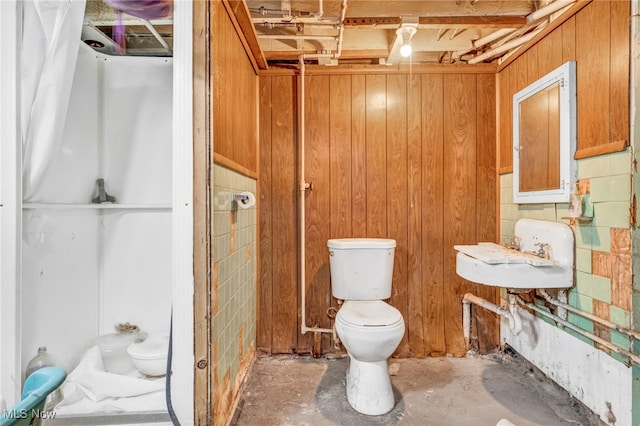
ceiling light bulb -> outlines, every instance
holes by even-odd
[[[398,35],[401,36],[402,41],[402,45],[400,49],[400,55],[403,57],[408,57],[412,54],[411,37],[415,33],[415,29],[407,27],[403,27],[398,30]]]
[[[412,46],[409,44],[404,44],[400,49],[400,55],[403,57],[409,57],[412,53]]]

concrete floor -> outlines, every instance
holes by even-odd
[[[423,425],[461,426],[465,425],[492,426],[505,419],[518,426],[602,425],[596,416],[516,354],[511,352],[484,356],[470,356],[463,358],[393,359],[389,362],[397,405],[390,413],[380,416],[367,416],[354,411],[347,402],[345,392],[345,376],[349,358],[321,359],[294,356],[259,357],[250,369],[232,424],[238,426],[311,425],[315,426],[334,425],[362,426],[377,425]]]

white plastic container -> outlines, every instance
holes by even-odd
[[[133,363],[140,373],[149,376],[162,376],[166,374],[169,340],[169,332],[151,334],[142,342],[132,344],[128,347],[127,351]]]

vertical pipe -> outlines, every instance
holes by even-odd
[[[298,107],[299,112],[298,131],[298,135],[299,147],[298,151],[299,165],[298,187],[299,195],[299,205],[300,261],[301,304],[301,332],[303,335],[307,333],[306,320],[306,261],[305,248],[306,244],[305,231],[305,166],[305,108],[304,104],[305,96],[305,67],[304,58],[301,54],[299,58],[300,72],[299,76]]]
[[[316,327],[306,327],[306,255],[305,251],[306,243],[306,235],[305,230],[306,226],[305,213],[305,195],[310,186],[305,180],[305,65],[304,61],[305,57],[312,58],[328,57],[333,58],[338,58],[341,53],[344,22],[346,11],[347,0],[342,0],[341,9],[340,30],[337,48],[337,52],[333,55],[325,54],[299,55],[299,67],[300,71],[299,75],[298,108],[299,112],[298,129],[298,152],[299,164],[298,187],[299,195],[298,199],[299,205],[299,231],[300,251],[299,255],[300,263],[301,308],[301,333],[304,334],[309,331],[319,333],[333,333],[333,329],[328,329]]]
[[[307,332],[333,333],[333,329],[328,329],[316,327],[306,327],[306,255],[305,251],[306,243],[306,234],[305,230],[306,226],[305,215],[305,195],[310,186],[305,180],[305,108],[304,104],[305,100],[305,73],[304,54],[299,57],[300,72],[299,79],[298,106],[299,110],[298,131],[298,148],[299,168],[298,185],[299,196],[298,198],[300,219],[299,217],[300,265],[301,307],[301,332],[304,336]]]
[[[323,6],[323,0],[318,0],[318,11],[313,14],[314,17],[319,19],[323,17],[324,13]]]

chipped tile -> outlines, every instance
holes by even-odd
[[[600,318],[607,320],[609,319],[609,304],[597,300],[593,300],[593,314]],[[610,329],[595,322],[593,324],[594,330],[594,334],[608,341],[610,340]],[[604,346],[595,343],[595,346],[608,353],[610,350]]]
[[[611,228],[611,253],[620,254],[624,254],[631,255],[631,230],[628,228]]]
[[[631,311],[632,281],[632,265],[631,256],[629,255],[611,254],[611,261],[612,274],[611,283],[611,290],[612,304],[627,311]]]
[[[610,253],[607,253],[593,250],[592,252],[592,274],[597,275],[603,277],[611,278],[611,264]]]

